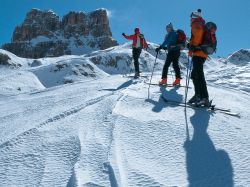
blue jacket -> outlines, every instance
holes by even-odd
[[[166,46],[167,46],[168,50],[176,50],[179,48],[175,47],[174,48],[170,46],[174,46],[176,45],[176,41],[177,35],[176,31],[171,31],[173,32],[168,33],[165,37],[164,41],[161,46],[162,48]]]

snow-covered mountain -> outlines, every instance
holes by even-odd
[[[232,89],[239,90],[250,93],[250,50],[244,50],[242,49],[229,56],[228,58],[224,59],[212,59],[208,62],[207,63],[208,68],[207,69],[207,74],[209,82],[213,82],[217,85],[224,87],[229,87]]]
[[[245,66],[246,64],[250,62],[250,49],[242,49],[234,53],[227,58],[227,62],[231,62],[236,64],[237,65],[241,65]]]
[[[72,55],[50,58],[28,59],[18,57],[9,52],[1,50],[0,55],[1,62],[0,73],[0,186],[7,187],[41,186],[72,187],[134,187],[138,186],[149,187],[187,186],[194,187],[248,187],[250,183],[250,175],[249,112],[250,89],[249,76],[249,63],[247,59],[248,53],[243,56],[238,52],[226,59],[211,59],[206,62],[206,74],[208,81],[210,96],[216,105],[240,114],[240,118],[223,114],[219,112],[209,112],[205,110],[188,108],[186,113],[181,106],[166,103],[162,100],[161,96],[178,101],[183,101],[185,88],[161,88],[152,85],[148,91],[148,78],[133,80],[123,75],[133,72],[133,67],[130,44],[125,44],[80,56]],[[143,75],[150,75],[155,61],[155,44],[151,43],[149,50],[142,53],[140,60],[140,64]],[[162,52],[158,59],[152,83],[159,80],[166,53]],[[185,50],[180,59],[184,86],[187,58]],[[193,95],[194,89],[190,88],[188,98]],[[170,70],[169,81],[173,80]]]

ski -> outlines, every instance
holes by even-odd
[[[211,106],[209,107],[202,106],[198,106],[192,105],[187,103],[187,107],[188,106],[199,108],[208,108],[212,110],[219,110],[227,112],[231,112],[231,109],[222,108],[220,107],[216,107],[216,105],[212,105],[212,103]],[[171,100],[169,100],[162,96],[161,97],[167,102],[169,102],[179,104],[183,104],[186,105],[184,104],[186,103],[177,101]],[[210,102],[211,104],[212,102],[211,100]]]
[[[186,88],[186,86],[181,85],[177,85],[175,86],[171,84],[161,85],[160,85],[156,83],[152,83],[150,84],[149,82],[145,82],[145,84],[156,86],[165,87],[174,87],[178,88],[181,87]],[[189,88],[191,88],[190,86]]]
[[[123,77],[130,78],[134,78],[134,75],[123,75]],[[141,78],[139,77],[144,78],[148,78],[148,76],[146,75],[141,75],[137,78]]]
[[[240,119],[240,114],[238,113],[234,113],[230,111],[232,110],[228,109],[221,108],[214,106],[216,105],[211,105],[210,107],[200,106],[199,107],[197,106],[187,104],[186,106],[184,102],[182,102],[171,100],[166,99],[164,96],[162,96],[160,97],[164,100],[163,101],[169,104],[178,106],[191,108],[196,109],[203,109],[210,112],[215,112],[217,111],[224,114],[236,117],[239,117]]]
[[[205,109],[209,109],[214,111],[216,110],[218,111],[231,112],[231,109],[222,108],[220,107],[216,107],[216,105],[212,105],[212,103],[210,107],[201,106],[197,106],[189,104],[187,104],[187,107],[198,108]],[[172,100],[169,100],[162,96],[160,96],[164,99],[163,100],[169,103],[171,103],[180,104],[185,106],[185,104],[186,103]]]

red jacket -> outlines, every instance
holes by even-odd
[[[128,35],[130,36],[125,35],[124,37],[129,40],[133,40],[132,46],[135,47],[137,46],[138,37],[139,37],[140,45],[139,45],[141,49],[146,48],[144,49],[148,48],[148,45],[145,39],[143,34],[134,34],[132,35]]]

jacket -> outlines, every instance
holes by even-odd
[[[194,49],[195,47],[199,48],[199,47],[202,43],[204,30],[205,22],[206,21],[202,18],[197,18],[193,20],[191,24],[191,38],[189,44],[190,47],[191,45]],[[196,56],[204,58],[206,58],[209,56],[200,49],[196,49],[198,50],[189,50],[189,56]]]
[[[167,48],[169,51],[174,50],[179,50],[178,46],[177,48],[176,45],[177,39],[177,35],[176,31],[171,31],[173,32],[168,33],[165,37],[164,41],[160,47],[163,48],[166,46],[167,46]]]
[[[132,47],[139,48],[143,49],[143,48],[147,49],[148,47],[148,45],[145,39],[143,34],[135,34],[131,35],[125,35],[124,37],[129,40],[133,40]],[[138,43],[139,42],[141,43]]]

